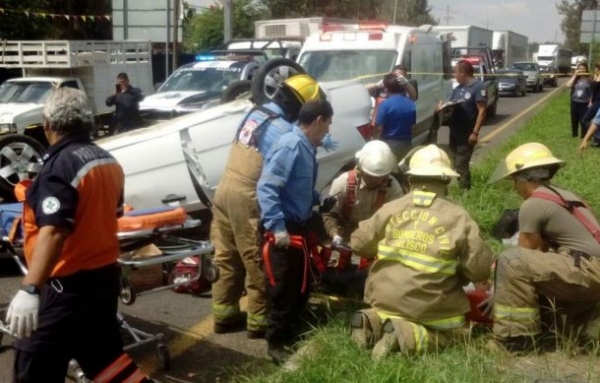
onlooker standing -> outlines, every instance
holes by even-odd
[[[460,176],[459,184],[462,189],[471,189],[470,160],[478,140],[478,136],[486,116],[487,100],[487,90],[484,83],[473,77],[474,70],[472,64],[465,60],[461,60],[455,66],[454,73],[458,86],[452,91],[450,101],[463,101],[459,104],[454,106],[449,125],[450,130],[449,141],[453,162],[457,172]],[[439,104],[438,110],[442,107],[442,103]]]
[[[588,72],[587,63],[578,63],[575,73],[572,78],[568,81],[567,85],[571,90],[571,101],[570,105],[571,109],[571,119],[572,137],[578,137],[579,126],[581,126],[581,130],[580,137],[584,137],[588,127],[582,122],[587,111],[591,97],[591,91],[590,87],[591,83],[591,78]]]
[[[20,383],[64,382],[70,359],[76,359],[86,376],[96,382],[150,382],[124,352],[117,315],[118,299],[120,288],[120,272],[117,262],[119,247],[117,236],[117,217],[123,213],[124,174],[116,159],[90,141],[90,134],[93,128],[93,117],[84,92],[66,87],[55,91],[47,100],[44,109],[44,133],[50,145],[43,167],[33,184],[27,189],[24,206],[24,253],[28,269],[20,289],[10,304],[7,315],[11,333],[19,338],[15,343],[14,381]]]
[[[589,145],[595,148],[600,148],[600,131],[598,131],[598,127],[600,124],[600,110],[598,110],[589,127],[578,149],[579,149],[580,153],[584,153],[587,149]],[[593,142],[590,145],[590,140]]]
[[[106,106],[116,106],[115,114],[115,118],[117,126],[115,133],[119,133],[135,129],[141,127],[141,121],[139,113],[139,103],[145,98],[141,90],[130,85],[129,79],[127,74],[122,72],[117,75],[117,80],[115,93],[110,96],[106,99]]]
[[[282,363],[291,354],[286,347],[292,345],[298,333],[299,317],[308,300],[310,288],[308,256],[304,251],[306,244],[307,224],[313,213],[313,206],[318,205],[321,197],[315,189],[317,170],[316,150],[329,130],[332,120],[333,112],[331,104],[324,100],[308,101],[300,110],[298,120],[299,126],[294,126],[293,131],[285,134],[273,145],[267,154],[257,189],[258,200],[260,207],[262,223],[270,240],[266,245],[268,250],[264,256],[267,281],[267,291],[271,302],[266,335],[268,343],[268,353],[276,364]]]
[[[590,85],[590,91],[591,97],[588,109],[586,113],[583,118],[583,123],[586,127],[586,131],[590,126],[597,113],[600,108],[600,63],[596,63],[594,76]]]
[[[390,73],[385,76],[383,81],[388,95],[386,99],[378,108],[373,135],[373,139],[380,139],[389,145],[398,162],[411,149],[412,141],[412,129],[416,122],[416,108],[415,103],[405,96],[405,88],[398,83],[396,74]]]

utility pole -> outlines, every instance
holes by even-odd
[[[224,44],[232,40],[233,32],[233,19],[232,15],[233,11],[233,0],[223,0],[224,20]]]
[[[459,12],[451,10],[450,5],[447,5],[446,8],[446,16],[442,17],[445,21],[446,25],[449,25],[450,20],[454,19],[453,18],[452,14],[456,14]]]
[[[394,10],[393,15],[393,24],[397,23],[396,22],[397,10],[398,4],[398,0],[395,0]]]
[[[171,0],[166,0],[166,31],[165,54],[165,82],[169,75],[169,48],[171,33],[171,28],[170,23],[171,25],[170,6]]]
[[[173,19],[173,35],[172,62],[172,66],[173,72],[178,66],[178,31],[179,27],[180,7],[180,0],[174,0]]]

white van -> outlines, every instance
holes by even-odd
[[[417,111],[417,123],[413,131],[413,146],[429,141],[435,142],[440,123],[435,109],[438,102],[451,92],[452,86],[450,81],[452,77],[450,41],[446,35],[441,35],[433,31],[431,25],[424,25],[420,27],[409,27],[374,23],[367,24],[330,26],[321,32],[310,35],[306,40],[298,59],[299,64],[319,82],[352,79],[358,79],[366,85],[378,82],[398,64],[404,64],[411,80],[417,85],[418,97],[416,101]]]

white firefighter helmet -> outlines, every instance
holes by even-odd
[[[390,148],[384,141],[374,140],[365,144],[361,150],[356,153],[357,165],[361,171],[371,176],[378,177],[384,177],[396,170],[396,158]]]
[[[552,152],[544,145],[539,143],[528,143],[520,146],[513,150],[498,166],[487,183],[492,183],[510,176],[523,170],[550,165],[564,166],[565,162],[553,156]]]
[[[433,144],[431,144],[416,151],[412,156],[409,163],[409,169],[406,173],[413,176],[441,178],[460,177],[452,168],[451,162],[446,152]]]

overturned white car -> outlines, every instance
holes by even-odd
[[[230,146],[236,131],[244,116],[254,106],[250,100],[238,100],[177,118],[148,128],[100,140],[98,144],[112,153],[123,166],[126,176],[125,202],[135,208],[151,207],[177,200],[191,213],[207,208],[225,168]],[[330,152],[320,148],[318,152],[319,172],[317,188],[322,189],[345,167],[353,162],[355,152],[364,145],[370,121],[371,100],[366,88],[356,80],[320,84],[332,104],[334,111],[333,123],[330,128],[331,137],[338,143],[337,149]],[[291,74],[304,71],[296,64],[286,59],[276,59],[263,64],[257,72],[254,81],[259,84],[260,94],[256,91],[257,87],[253,86],[253,101],[264,102],[272,95],[276,86]]]

